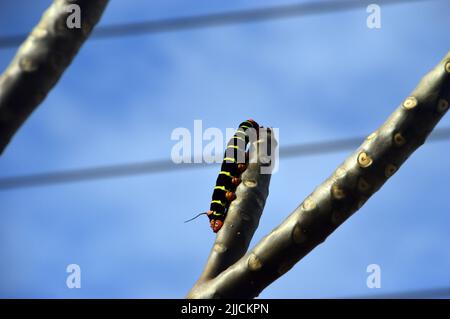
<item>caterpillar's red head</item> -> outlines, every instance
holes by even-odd
[[[217,220],[211,219],[210,222],[211,227],[214,233],[216,233],[221,229],[223,225],[223,221],[219,220]]]
[[[220,230],[223,225],[223,220],[217,219],[215,219],[213,214],[214,212],[210,210],[211,211],[207,211],[206,213],[210,220],[210,225],[214,233],[216,233]]]
[[[216,233],[220,230],[223,225],[223,220],[219,219],[214,219],[213,215],[214,211],[210,211],[212,210],[205,212],[201,213],[190,219],[184,222],[189,222],[193,220],[202,215],[206,215],[209,217],[210,221],[210,225],[215,234]],[[219,218],[221,217],[219,216],[218,216]]]

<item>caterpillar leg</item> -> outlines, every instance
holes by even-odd
[[[225,195],[225,199],[226,198],[228,202],[232,202],[235,198],[236,200],[236,194],[234,192],[228,191],[227,191]]]
[[[238,177],[232,177],[232,179],[231,183],[236,187],[241,183],[241,179]]]
[[[238,165],[238,171],[241,173],[245,171],[247,169],[248,165],[246,164],[241,163],[239,164]]]

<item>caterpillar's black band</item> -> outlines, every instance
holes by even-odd
[[[213,193],[210,208],[213,214],[208,215],[210,220],[224,220],[229,206],[229,203],[226,197],[226,191],[235,192],[236,188],[235,184],[233,184],[233,178],[240,178],[240,172],[237,166],[241,163],[246,165],[246,152],[250,137],[247,130],[254,129],[258,135],[259,124],[252,120],[248,120],[243,122],[242,122],[234,135],[228,143],[225,152],[224,160],[221,166],[221,171],[216,181],[216,186]]]

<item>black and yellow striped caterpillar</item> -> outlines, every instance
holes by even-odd
[[[247,146],[252,137],[250,133],[254,133],[254,138],[257,138],[259,126],[254,120],[250,119],[242,122],[236,132],[227,144],[224,157],[219,174],[217,178],[213,193],[209,211],[202,213],[187,221],[194,219],[203,214],[207,215],[209,219],[211,228],[215,233],[219,231],[223,225],[230,203],[236,198],[235,191],[241,180],[241,174],[246,170],[248,163],[248,157]]]

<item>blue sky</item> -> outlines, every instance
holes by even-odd
[[[169,140],[172,130],[178,127],[193,128],[194,119],[202,119],[204,127],[230,128],[251,117],[263,125],[280,128],[280,146],[369,134],[377,128],[449,49],[450,3],[445,0],[382,7],[382,29],[367,29],[365,6],[353,11],[259,23],[87,42],[54,90],[20,130],[0,160],[0,177],[65,169],[169,158],[174,141]],[[214,240],[206,219],[183,225],[183,220],[208,207],[219,166],[211,164],[210,168],[44,187],[1,191],[0,258],[0,297],[75,298],[183,298],[199,276]],[[421,147],[402,168],[364,207],[289,272],[261,294],[261,298],[300,298],[369,295],[450,285],[449,183],[450,171],[445,160],[449,154],[447,142],[435,142]],[[278,224],[351,153],[339,153],[281,160],[279,170],[272,178],[270,193],[253,245]],[[111,0],[100,25],[214,12],[283,3],[279,1],[182,1]],[[0,36],[29,32],[51,1],[7,0],[0,3]],[[382,288],[373,290],[366,287],[366,266],[373,263],[380,264],[382,272]],[[67,289],[65,266],[73,263],[80,265],[82,273],[82,289]],[[4,70],[15,53],[14,49],[0,50],[0,69]],[[438,127],[450,127],[448,115]]]

